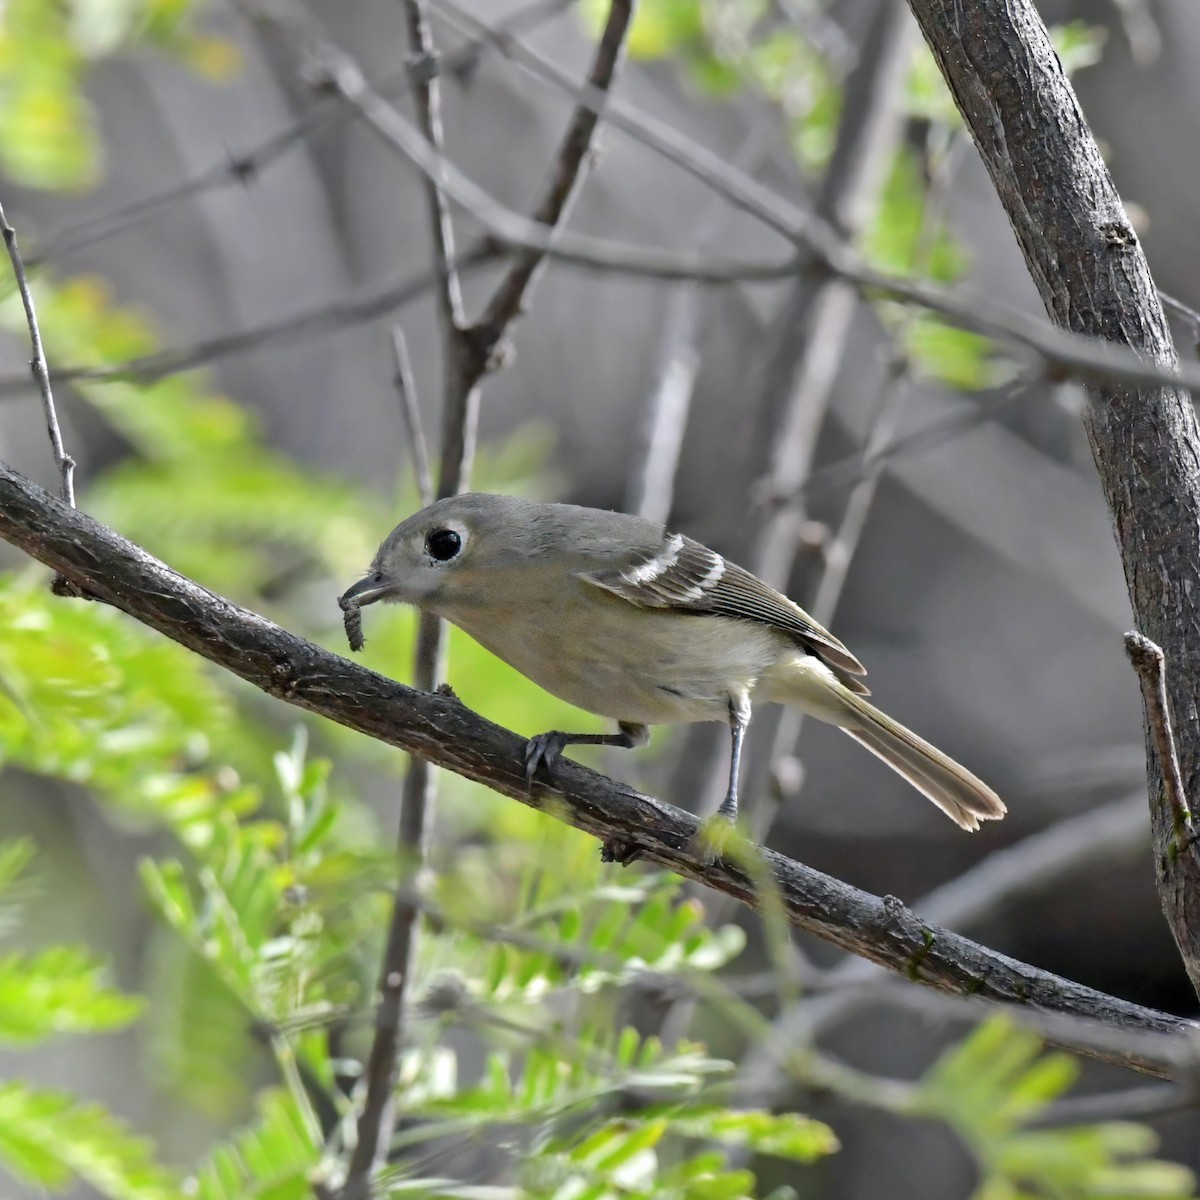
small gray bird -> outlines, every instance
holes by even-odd
[[[411,604],[447,619],[541,687],[578,707],[617,720],[619,733],[605,735],[546,732],[529,740],[525,759],[529,782],[543,763],[549,769],[568,744],[602,744],[631,748],[646,743],[650,724],[726,720],[733,734],[729,786],[719,814],[736,818],[740,753],[753,702],[782,702],[839,727],[878,756],[963,828],[976,831],[981,820],[1000,819],[1007,810],[997,795],[973,774],[865,700],[864,667],[848,649],[792,601],[707,547],[646,520],[620,513],[490,494],[465,494],[438,501],[399,524],[381,545],[369,574],[340,597],[353,650],[361,647],[359,607],[380,600]]]

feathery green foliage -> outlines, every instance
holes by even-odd
[[[195,1200],[302,1200],[311,1195],[309,1179],[319,1163],[319,1147],[315,1145],[295,1097],[285,1091],[269,1090],[258,1096],[258,1118],[227,1143],[216,1147],[197,1172],[187,1193]]]
[[[157,1163],[151,1146],[99,1106],[80,1104],[72,1097],[56,1091],[30,1088],[20,1081],[0,1082],[0,1159],[17,1177],[49,1189],[60,1190],[76,1177],[114,1200],[165,1200],[181,1196],[174,1174]]]
[[[944,1055],[923,1080],[915,1108],[946,1121],[975,1153],[982,1176],[973,1200],[1177,1200],[1194,1195],[1195,1179],[1184,1166],[1152,1158],[1158,1140],[1149,1128],[1127,1122],[1110,1122],[1063,1128],[1028,1129],[1027,1124],[1069,1091],[1079,1072],[1076,1061],[1064,1053],[1043,1053],[1038,1035],[1017,1027],[1009,1017],[994,1017],[979,1027],[972,1035]]]

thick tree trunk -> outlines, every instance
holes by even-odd
[[[1174,367],[1177,357],[1148,265],[1072,89],[1031,0],[909,0],[989,171],[1050,317],[1065,329],[1132,348],[1157,365]],[[1190,395],[1179,389],[1091,385],[1084,422],[1114,522],[1137,627],[1163,649],[1185,795],[1193,796],[1200,781],[1200,741],[1196,689],[1200,666],[1200,446]],[[1164,795],[1163,775],[1148,727],[1147,756],[1157,880],[1163,907],[1194,986],[1200,991],[1200,861],[1191,845],[1178,846],[1172,811]]]

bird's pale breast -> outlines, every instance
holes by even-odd
[[[446,616],[495,654],[548,691],[585,710],[623,721],[647,725],[704,720],[727,720],[730,694],[749,693],[760,676],[783,655],[795,652],[789,638],[765,625],[720,617],[639,608],[581,582],[566,604],[560,591],[553,604],[540,604],[535,594],[502,612],[445,612]]]

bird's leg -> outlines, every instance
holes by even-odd
[[[689,846],[705,866],[710,866],[728,850],[733,849],[739,841],[733,826],[738,814],[738,790],[741,752],[745,733],[751,717],[751,707],[748,694],[744,692],[739,695],[729,695],[727,702],[732,743],[728,790],[716,813],[702,821]]]
[[[727,794],[717,810],[717,815],[732,822],[736,820],[738,812],[738,792],[741,754],[744,737],[751,715],[751,707],[748,695],[743,693],[739,696],[730,696],[728,700],[728,710],[732,741],[729,780]]]
[[[548,770],[553,768],[565,747],[576,744],[605,745],[631,749],[645,744],[650,737],[647,726],[628,722],[619,722],[619,732],[612,734],[575,734],[559,731],[549,731],[531,738],[527,744],[525,754],[525,771],[527,783],[531,786],[539,767],[544,765]]]

